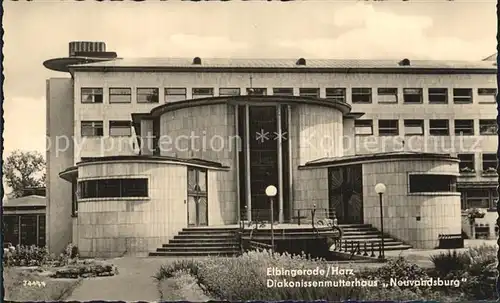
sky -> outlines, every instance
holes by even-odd
[[[494,0],[444,1],[404,1],[389,0],[384,2],[356,1],[246,2],[171,2],[152,1],[139,3],[131,2],[62,1],[4,2],[4,104],[4,158],[15,149],[45,153],[45,80],[51,77],[69,77],[68,74],[49,71],[41,63],[47,59],[67,56],[69,41],[105,41],[108,50],[117,52],[120,57],[194,57],[289,58],[394,59],[479,60],[495,53],[497,24]]]

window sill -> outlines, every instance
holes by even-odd
[[[483,172],[481,175],[481,176],[486,177],[498,177],[498,174],[495,172]]]
[[[450,103],[446,102],[430,102],[427,104],[436,105],[447,105]]]
[[[459,192],[420,192],[416,193],[408,193],[408,196],[459,196],[462,194]]]
[[[497,133],[480,133],[480,136],[497,136]]]
[[[400,104],[397,102],[389,102],[379,101],[376,103],[381,104]]]
[[[79,199],[78,202],[90,202],[109,201],[147,201],[152,199],[149,197],[113,197],[115,198],[109,197],[111,198],[91,198]]]
[[[421,137],[425,135],[423,134],[406,134],[403,136],[408,137],[412,137],[416,136]]]
[[[476,176],[476,172],[460,172],[459,178],[460,177],[464,177],[469,178],[474,177]]]

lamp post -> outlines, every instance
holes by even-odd
[[[379,259],[384,260],[385,258],[384,236],[383,212],[383,195],[386,191],[386,187],[384,183],[379,183],[375,185],[375,191],[379,196],[380,217],[381,223],[380,221],[381,227],[381,238],[382,236],[381,245],[381,252],[379,256]]]
[[[272,248],[271,248],[273,255],[274,253],[274,232],[273,228],[274,214],[274,197],[275,197],[277,193],[277,189],[275,186],[271,185],[269,185],[265,190],[266,195],[269,197],[270,203],[270,209],[271,215],[270,213],[271,219],[271,244]]]

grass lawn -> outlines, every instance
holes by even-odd
[[[30,272],[30,270],[13,267],[4,267],[4,276],[5,300],[22,302],[31,301],[61,301],[68,297],[71,293],[79,284],[81,280],[79,279],[54,279],[44,276],[39,275],[37,272]],[[34,286],[29,286],[29,281],[32,284],[39,284]]]

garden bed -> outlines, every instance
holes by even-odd
[[[343,301],[348,300],[405,300],[434,300],[445,302],[472,300],[489,300],[496,299],[495,285],[496,271],[496,250],[494,246],[485,246],[458,252],[452,251],[431,257],[432,268],[423,268],[403,258],[395,258],[378,268],[356,268],[353,275],[345,274],[331,276],[327,279],[324,277],[311,275],[301,276],[268,276],[267,268],[302,269],[326,268],[337,265],[321,260],[312,260],[302,256],[279,255],[268,252],[250,252],[235,258],[210,258],[203,260],[180,260],[160,268],[155,277],[160,289],[171,286],[172,281],[179,281],[176,275],[180,272],[187,272],[208,297],[224,300],[236,301],[259,300],[267,301],[300,300],[310,301],[315,300]],[[304,284],[321,281],[341,281],[379,281],[372,287],[346,286],[331,287],[331,286],[308,287]],[[391,279],[398,281],[425,281],[446,280],[461,281],[459,286],[419,285],[391,285]],[[269,287],[269,279],[303,283],[301,287]],[[353,269],[349,264],[338,264],[338,268]]]

